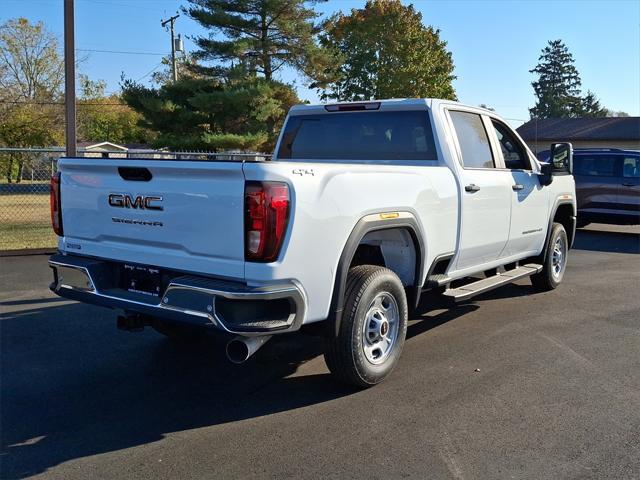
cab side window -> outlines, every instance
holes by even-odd
[[[506,168],[511,169],[531,170],[530,163],[525,150],[518,140],[506,126],[492,119],[492,123],[494,127],[499,143],[505,163]]]
[[[481,116],[477,114],[458,111],[450,111],[450,114],[461,151],[463,166],[466,168],[496,168],[487,133],[484,127]]]

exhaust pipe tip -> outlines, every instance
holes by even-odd
[[[241,364],[245,362],[250,356],[249,348],[245,342],[240,339],[236,338],[229,341],[226,346],[226,354],[229,361],[235,364]]]
[[[226,354],[229,361],[235,364],[241,364],[248,360],[255,352],[271,338],[270,334],[265,336],[251,337],[238,336],[229,341],[226,346]]]

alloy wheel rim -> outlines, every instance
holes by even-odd
[[[363,329],[363,337],[362,346],[365,357],[369,362],[375,365],[383,363],[389,356],[395,347],[398,335],[400,319],[398,304],[393,296],[387,292],[380,292],[373,300],[370,304],[366,314]]]
[[[558,279],[561,275],[564,269],[566,258],[566,244],[562,236],[559,236],[556,240],[554,244],[552,255],[552,270],[554,278]]]

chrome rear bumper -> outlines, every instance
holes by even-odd
[[[278,284],[253,287],[241,283],[193,275],[173,274],[159,297],[129,291],[118,287],[115,270],[120,264],[109,261],[69,255],[57,254],[50,257],[49,264],[54,273],[54,280],[50,287],[53,292],[63,297],[83,302],[174,321],[180,321],[211,326],[226,332],[248,336],[289,332],[299,329],[303,321],[306,308],[304,297],[300,289],[292,283]]]

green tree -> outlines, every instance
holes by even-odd
[[[142,116],[129,106],[116,94],[106,95],[106,83],[102,80],[93,81],[87,76],[80,73],[78,82],[80,94],[77,104],[77,128],[79,141],[107,141],[118,144],[137,143],[147,143],[155,137],[150,131],[138,125]]]
[[[268,81],[274,79],[274,74],[284,66],[289,66],[311,78],[316,78],[319,72],[325,68],[329,60],[326,54],[317,44],[316,37],[319,30],[315,23],[318,13],[306,6],[319,2],[304,0],[189,0],[190,5],[182,10],[212,34],[193,38],[199,50],[193,54],[196,60],[212,62],[210,67],[195,66],[200,72],[216,77],[228,77],[229,72],[240,64],[247,72],[261,75]]]
[[[78,101],[77,119],[78,141],[107,141],[118,144],[137,143],[149,143],[155,136],[150,131],[139,125],[141,115],[124,102],[116,94],[111,96],[88,99],[82,99]]]
[[[363,9],[354,9],[347,15],[340,13],[330,18],[325,24],[326,32],[322,37],[322,44],[341,60],[337,69],[330,75],[332,79],[319,85],[322,99],[351,100],[403,97],[433,97],[449,99],[457,98],[452,83],[455,78],[452,54],[446,49],[447,43],[440,38],[440,30],[422,24],[422,15],[411,5],[405,6],[398,0],[369,0]]]
[[[181,150],[209,150],[216,151],[232,149],[269,151],[274,147],[275,137],[269,133],[269,125],[281,125],[289,108],[300,100],[289,85],[256,77],[225,82],[208,78],[185,78],[163,85],[157,89],[146,87],[126,79],[123,84],[123,100],[141,115],[140,125],[157,133],[157,137],[153,143],[156,147],[168,147]]]
[[[177,76],[179,79],[188,78],[197,78],[201,77],[198,71],[198,66],[193,54],[186,53],[178,56],[176,61],[177,65]],[[163,68],[156,71],[151,75],[153,82],[158,85],[162,85],[173,81],[172,74],[172,67],[171,56],[162,57],[161,64]]]
[[[31,24],[27,19],[19,18],[9,20],[0,25],[0,145],[18,147],[48,146],[62,144],[62,109],[56,104],[60,99],[64,75],[63,62],[56,37],[46,30],[42,22]],[[0,163],[4,176],[8,182],[21,180],[24,167],[32,158],[24,154],[11,154],[2,156]]]
[[[538,75],[538,79],[532,83],[537,100],[536,105],[530,109],[531,118],[564,118],[577,116],[581,101],[580,94],[581,80],[578,72],[574,64],[574,60],[566,45],[560,40],[553,40],[543,49],[537,66],[529,71]]]
[[[99,99],[105,97],[106,93],[106,82],[103,80],[92,80],[85,74],[78,74],[78,88],[80,92],[79,96],[81,100],[92,100]]]
[[[581,93],[581,80],[577,69],[574,64],[574,59],[567,47],[561,40],[553,40],[543,49],[537,66],[529,72],[534,73],[539,77],[532,84],[537,100],[535,106],[529,110],[532,118],[560,118],[583,117],[602,117],[607,116],[607,110],[601,106],[595,94],[590,91],[583,97]]]
[[[605,117],[610,116],[608,110],[602,106],[597,98],[593,92],[588,91],[586,95],[582,97],[579,108],[577,112],[580,117]]]
[[[43,105],[31,103],[24,103],[3,109],[0,113],[0,145],[15,147],[43,147],[63,144],[63,133],[60,120],[60,109],[53,105]],[[21,182],[23,169],[34,157],[24,153],[11,153],[0,156],[0,167],[7,182],[11,183],[14,179],[17,183]]]
[[[55,36],[46,30],[43,23],[32,24],[25,18],[10,19],[0,26],[0,98],[9,98],[14,101],[42,99],[50,99],[59,96],[64,80],[64,64],[59,52],[59,47]]]

